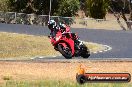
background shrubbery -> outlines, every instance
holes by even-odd
[[[76,16],[78,11],[81,10],[83,10],[86,16],[93,17],[91,18],[96,18],[100,19],[105,18],[106,13],[109,12],[109,6],[112,7],[115,12],[121,12],[122,10],[126,13],[130,13],[130,8],[129,10],[130,5],[129,4],[131,0],[127,1],[129,0],[51,0],[52,2],[52,6],[51,15],[67,16],[69,17]],[[49,14],[49,10],[50,0],[0,0],[0,11],[9,11],[23,13],[29,13],[27,14],[34,13],[40,15],[47,15]]]
[[[103,6],[108,2],[107,1],[109,0],[52,0],[52,6],[51,15],[67,16],[69,17],[78,15],[77,14],[78,10],[84,10],[85,14],[88,16],[94,17],[97,18],[103,18],[105,16],[107,10],[105,9],[108,9]],[[0,0],[0,10],[3,11],[10,11],[22,13],[29,13],[27,14],[34,13],[40,15],[48,15],[49,13],[49,8],[50,0]],[[95,15],[97,14],[95,13],[100,12],[100,15],[98,16]],[[98,7],[102,6],[101,8]],[[99,17],[102,16],[103,16],[103,17]],[[97,12],[95,12],[96,10]],[[93,5],[94,4],[96,5]],[[93,7],[95,8],[92,8]],[[83,9],[84,8],[86,9]]]

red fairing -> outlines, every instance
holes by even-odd
[[[70,27],[68,25],[66,28],[66,32],[70,32]]]
[[[69,34],[70,38],[66,38],[68,37],[62,35],[61,30],[59,30],[56,35],[56,37],[52,38],[51,39],[51,43],[53,46],[57,46],[59,44],[63,45],[65,48],[68,44],[69,45],[72,51],[72,55],[74,55],[75,50],[74,49],[74,42],[71,38],[70,32]],[[67,31],[70,31],[69,27],[67,27]]]
[[[58,43],[61,44],[65,47],[66,47],[66,43],[71,47],[72,51],[72,55],[74,55],[75,50],[74,49],[74,41],[71,39],[61,39],[61,41],[67,42],[65,43]]]
[[[71,39],[69,39],[65,41],[70,45],[70,46],[72,50],[72,54],[73,56],[75,52],[74,45],[74,41]]]

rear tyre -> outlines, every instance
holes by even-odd
[[[89,58],[90,54],[88,53],[86,53],[81,55],[83,56],[81,57],[85,58]]]
[[[88,48],[87,49],[86,45],[83,44],[81,48],[82,51],[81,56],[84,58],[88,58],[90,56],[90,52]]]
[[[71,59],[72,57],[72,52],[70,47],[69,46],[65,47],[63,45],[59,44],[58,47],[59,52],[67,59]]]

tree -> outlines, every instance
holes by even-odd
[[[109,0],[87,0],[83,3],[85,3],[84,11],[87,17],[88,16],[89,16],[93,18],[101,19],[105,18],[106,12],[107,14],[109,4]]]
[[[113,11],[114,15],[117,19],[118,23],[122,23],[120,21],[120,17],[117,15],[120,15],[124,20],[127,26],[127,29],[124,27],[123,26],[123,30],[131,30],[131,27],[132,23],[128,21],[132,21],[132,0],[113,0],[111,1],[112,5],[114,4],[112,3],[116,3],[120,2],[121,3],[119,7],[118,5],[118,9],[120,9],[118,12],[114,9],[116,9],[114,6],[109,7],[111,8],[111,11]],[[125,14],[126,14],[126,9],[129,11],[127,11],[129,14],[129,18],[127,18]]]
[[[122,8],[124,8],[124,12],[127,13],[131,12],[129,10],[129,2],[127,0],[125,3],[121,0],[109,0],[111,1],[110,4],[110,5],[114,11],[115,12],[121,12],[122,10]],[[125,9],[124,7],[125,5]]]
[[[69,17],[77,15],[76,13],[77,13],[80,7],[80,5],[79,0],[60,0],[59,4],[58,15],[62,16],[66,16]]]
[[[11,11],[19,12],[23,12],[24,8],[25,9],[28,2],[27,0],[9,0],[9,6],[11,9]]]
[[[30,13],[34,13],[38,10],[35,8],[34,7],[33,0],[9,0],[9,6],[10,6],[12,11],[19,12]]]
[[[41,15],[44,14],[42,15],[47,15],[49,14],[49,10],[50,0],[9,0],[11,8],[12,8],[12,11],[21,12],[29,13],[33,13]],[[80,6],[79,0],[51,0],[52,2],[52,4],[51,15],[55,15],[68,16],[72,16],[76,15],[76,13],[79,9],[79,4]]]
[[[35,8],[39,10],[35,13],[38,14],[42,14],[40,15],[44,14],[42,15],[48,15],[49,13],[49,11],[50,7],[49,9],[50,4],[50,0],[34,0],[33,3]],[[51,0],[52,4],[51,15],[55,15],[57,12],[59,4],[59,0]]]
[[[0,11],[9,11],[8,2],[8,0],[0,0]]]

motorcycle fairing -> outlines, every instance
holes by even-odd
[[[74,41],[71,39],[64,39],[66,40],[61,40],[53,44],[55,45],[60,44],[64,46],[62,47],[66,47],[67,45],[70,46],[70,47],[72,51],[72,55],[74,55],[75,51],[74,46]]]

